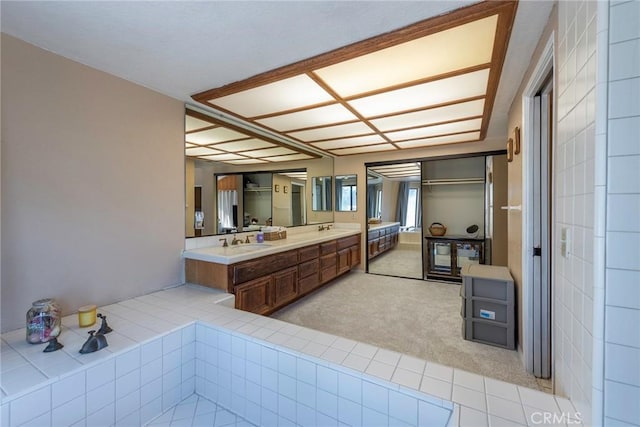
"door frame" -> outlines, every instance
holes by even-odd
[[[522,320],[523,324],[522,353],[523,362],[527,372],[533,372],[534,360],[533,342],[534,338],[534,306],[533,283],[534,268],[533,255],[534,238],[531,225],[533,221],[534,165],[533,151],[534,141],[534,134],[531,130],[534,119],[534,98],[546,80],[550,72],[554,69],[553,80],[554,86],[556,86],[555,46],[554,48],[555,30],[550,35],[533,72],[527,83],[522,96],[522,153],[523,157],[522,168],[523,191],[522,204],[522,268],[523,274],[521,287],[522,291]],[[549,219],[551,231],[550,247],[554,246],[554,233],[555,207],[553,203]],[[553,349],[551,353],[552,381],[554,380],[553,370],[555,359]],[[551,341],[552,349],[556,348],[555,336],[551,327]],[[552,112],[552,123],[556,123],[556,108]],[[553,177],[554,171],[553,164],[549,164],[550,176]],[[550,261],[551,277],[554,277],[554,264]],[[551,157],[555,158],[553,144],[550,148]],[[553,192],[549,198],[553,201],[554,197]]]

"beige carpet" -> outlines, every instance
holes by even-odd
[[[542,389],[533,376],[524,371],[517,352],[496,347],[464,340],[461,335],[461,327],[459,285],[383,276],[354,271],[295,303],[273,314],[272,317],[288,322],[415,356],[438,363],[536,389]]]
[[[420,244],[400,244],[394,248],[380,255],[369,261],[369,273],[382,274],[392,276],[423,279],[422,260],[422,249]]]

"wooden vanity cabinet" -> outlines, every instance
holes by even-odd
[[[267,315],[303,296],[349,270],[360,263],[360,234],[304,247],[229,265],[219,264],[189,259],[185,260],[187,282],[218,288],[236,294],[235,307],[242,310]]]
[[[369,231],[367,243],[368,247],[368,255],[370,260],[383,253],[397,246],[399,239],[399,225],[393,225],[391,226],[384,227]]]

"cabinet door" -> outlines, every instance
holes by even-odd
[[[483,246],[482,242],[462,241],[455,244],[455,273],[458,277],[462,269],[467,265],[483,263]]]
[[[453,250],[451,242],[445,241],[429,240],[428,246],[429,250],[429,273],[448,275],[452,275]]]
[[[298,295],[298,271],[297,267],[293,267],[273,274],[274,303],[273,306],[277,308],[283,305],[294,298]]]
[[[337,252],[337,275],[339,275],[349,271],[351,266],[350,261],[350,248],[346,248],[341,250]]]
[[[353,267],[359,265],[361,261],[361,256],[360,245],[354,245],[349,248],[350,252],[350,266]]]
[[[259,314],[263,314],[267,312],[273,307],[272,296],[272,276],[268,276],[262,278],[256,279],[241,285],[235,287],[235,292],[236,298],[235,305],[237,309],[251,312]]]

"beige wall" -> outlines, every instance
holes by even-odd
[[[60,301],[65,315],[74,312],[78,306],[90,303],[104,305],[182,282],[181,251],[184,246],[184,180],[183,133],[184,107],[181,102],[50,53],[3,34],[2,39],[2,248],[2,278],[1,285],[2,331],[24,327],[25,314],[35,299],[53,296]]]

